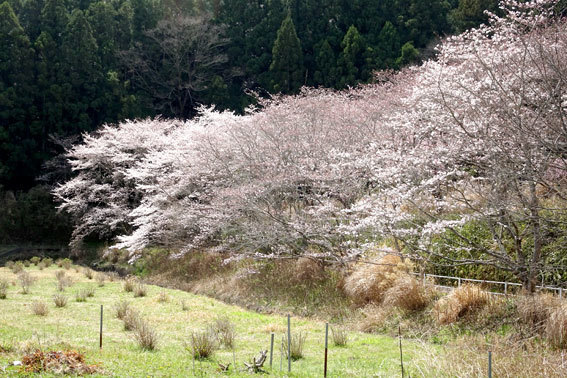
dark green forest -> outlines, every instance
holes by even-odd
[[[48,190],[70,174],[60,155],[71,141],[105,123],[114,123],[124,119],[159,116],[187,119],[194,116],[199,106],[213,104],[218,108],[240,112],[253,103],[255,97],[275,93],[294,94],[303,86],[342,88],[372,81],[374,71],[399,68],[433,56],[436,43],[444,36],[478,25],[485,20],[484,9],[496,10],[496,0],[152,0],[7,0],[0,7],[0,243],[43,240],[66,240],[69,228],[63,216],[54,213]]]

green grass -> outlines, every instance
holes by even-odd
[[[76,273],[73,268],[65,272],[76,282],[64,292],[70,299],[66,307],[56,308],[51,297],[57,292],[55,273],[59,268],[52,266],[41,271],[33,266],[25,269],[37,279],[29,294],[21,295],[16,276],[6,268],[0,268],[0,278],[17,284],[9,287],[7,300],[0,300],[0,345],[14,345],[13,351],[0,352],[0,375],[17,376],[17,368],[9,367],[2,371],[10,362],[22,359],[24,345],[37,345],[46,350],[75,349],[85,353],[88,363],[100,365],[106,376],[127,377],[248,376],[253,375],[245,371],[244,364],[263,349],[269,349],[270,331],[275,333],[273,368],[269,369],[269,356],[265,365],[268,372],[275,376],[306,377],[322,377],[324,348],[324,322],[292,317],[292,331],[307,334],[303,358],[292,363],[292,374],[287,374],[287,362],[283,361],[280,372],[280,344],[286,330],[287,319],[283,316],[258,314],[208,298],[177,290],[171,290],[149,285],[147,297],[138,298],[122,290],[122,282],[107,282],[103,288],[87,279],[82,272]],[[346,347],[335,347],[329,342],[329,377],[388,377],[400,375],[398,340],[390,337],[352,332]],[[184,345],[189,342],[191,332],[203,330],[219,316],[226,316],[235,324],[236,334],[234,351],[224,348],[218,350],[210,360],[194,361]],[[157,351],[143,351],[136,343],[131,332],[123,331],[123,322],[115,317],[113,306],[125,298],[160,335]],[[404,344],[404,364],[412,370],[412,359],[418,356],[420,345],[406,340]],[[42,300],[49,304],[49,315],[41,317],[33,314],[30,305],[34,300]],[[83,302],[73,300],[76,292],[89,286],[96,287],[94,296]],[[100,305],[104,305],[104,347],[99,349]],[[229,373],[219,373],[218,362],[231,364]],[[158,298],[163,291],[170,297],[168,302],[159,302]],[[186,303],[187,311],[182,310],[182,301]]]

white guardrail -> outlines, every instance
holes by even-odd
[[[510,288],[518,287],[521,288],[522,284],[517,283],[496,281],[486,280],[482,280],[448,276],[429,274],[424,275],[419,273],[413,273],[419,277],[428,278],[434,278],[453,280],[457,282],[456,288],[460,286],[465,282],[470,282],[477,283],[503,286],[503,291],[498,292],[488,291],[490,294],[497,295],[506,295],[510,294],[509,291]],[[538,290],[546,290],[551,291],[558,295],[562,299],[564,292],[563,294],[564,289],[560,287],[556,287],[540,285],[535,287]],[[455,288],[455,286],[451,286],[441,285],[435,284],[436,287],[448,290],[451,290]]]

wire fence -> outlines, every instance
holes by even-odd
[[[434,279],[435,287],[445,291],[449,291],[460,286],[464,283],[471,283],[480,284],[487,289],[487,293],[494,295],[516,295],[521,289],[523,285],[519,283],[501,281],[483,280],[449,276],[430,274],[423,274],[415,273],[415,275],[422,277],[424,281],[428,278]],[[561,287],[548,286],[544,285],[538,285],[535,290],[552,292],[560,297],[558,298],[563,298],[565,289]]]

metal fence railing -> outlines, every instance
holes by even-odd
[[[489,293],[495,295],[508,295],[517,293],[522,286],[522,284],[510,282],[474,279],[441,275],[429,274],[422,275],[424,274],[414,273],[417,275],[424,278],[432,278],[436,282],[435,286],[445,290],[451,290],[456,287],[460,286],[464,283],[469,282],[494,287],[492,288],[498,287],[501,289],[496,291],[488,290]],[[562,298],[564,295],[564,288],[544,285],[540,285],[535,288],[541,291],[550,291]],[[452,286],[437,283],[440,279],[443,282],[456,282],[456,285],[450,285]]]

